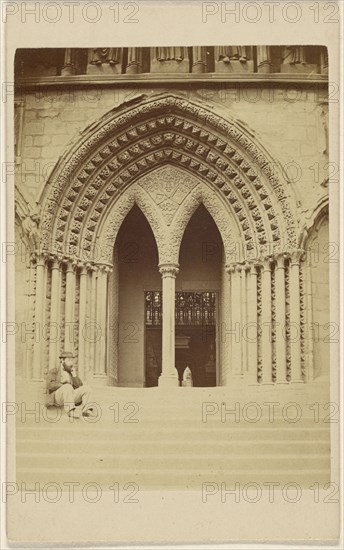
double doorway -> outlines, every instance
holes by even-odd
[[[110,332],[109,361],[111,368],[111,358],[115,357],[112,370],[115,385],[130,387],[152,387],[158,385],[158,379],[162,371],[162,334],[163,322],[162,299],[162,278],[159,272],[159,258],[156,243],[150,226],[139,208],[135,206],[128,214],[122,225],[117,238],[114,260],[117,271],[112,274],[113,285],[109,287],[113,298],[110,302],[109,314],[110,326],[115,326],[115,331]],[[179,270],[175,282],[175,365],[181,382],[186,366],[191,369],[194,387],[214,386],[221,383],[219,372],[221,370],[223,346],[217,333],[221,324],[224,271],[222,240],[216,224],[204,206],[200,205],[191,217],[184,233],[179,254]],[[111,342],[115,342],[112,352]]]

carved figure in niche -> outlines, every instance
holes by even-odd
[[[184,47],[157,47],[156,50],[156,59],[159,61],[168,61],[172,60],[179,61],[183,61],[184,57]]]
[[[306,64],[306,60],[305,47],[303,46],[285,46],[283,49],[282,60],[283,64],[289,63],[290,64]]]
[[[221,61],[221,60],[225,63],[230,63],[231,60],[239,61],[246,64],[248,57],[248,52],[246,46],[220,46],[217,48],[218,52],[218,60]]]
[[[116,64],[121,63],[121,48],[94,48],[91,53],[90,64],[99,65],[107,63],[111,65],[115,65]]]

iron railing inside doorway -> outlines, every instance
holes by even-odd
[[[193,326],[216,325],[216,293],[208,291],[201,292],[189,291],[177,291],[175,294],[175,324],[181,326]],[[162,326],[162,291],[145,291],[145,309],[146,326]]]

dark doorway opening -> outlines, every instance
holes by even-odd
[[[180,382],[182,381],[185,368],[190,367],[194,387],[201,387],[216,386],[216,293],[207,291],[195,292],[190,291],[184,292],[178,291],[175,300],[176,309],[175,316],[176,331],[175,344],[175,366],[178,372]],[[145,344],[145,387],[157,386],[162,364],[162,322],[163,318],[162,305],[162,291],[146,291],[145,296],[146,309],[145,314],[146,321]]]

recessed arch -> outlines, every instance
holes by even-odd
[[[118,198],[118,200],[114,200],[108,209],[104,218],[98,230],[96,240],[97,247],[101,252],[101,262],[106,263],[111,263],[111,259],[113,246],[121,226],[126,217],[135,204],[138,207],[146,218],[151,229],[157,245],[158,251],[160,251],[163,245],[163,234],[162,225],[163,221],[159,215],[154,211],[154,204],[143,190],[134,184],[129,190]]]
[[[220,197],[209,189],[201,182],[185,200],[175,220],[175,230],[174,237],[178,244],[179,250],[185,230],[192,216],[201,203],[204,206],[213,219],[220,233],[224,248],[226,263],[235,261],[239,261],[238,250],[237,244],[243,241],[238,224],[228,206],[224,204]]]
[[[210,186],[178,168],[167,165],[150,173],[148,177],[143,177],[130,187],[117,201],[115,197],[97,234],[97,247],[103,251],[102,261],[110,264],[112,247],[121,224],[126,215],[134,204],[138,205],[146,217],[151,227],[157,243],[160,263],[178,263],[179,250],[185,229],[192,215],[199,205],[203,204],[214,220],[220,232],[224,246],[227,263],[240,260],[242,253],[237,245],[243,241],[243,236],[240,232],[240,227],[229,204],[225,202],[217,190],[212,190]],[[166,198],[163,194],[164,185],[171,186],[170,191]]]
[[[182,168],[190,174],[201,178],[231,206],[241,227],[245,254],[254,254],[257,246],[265,253],[269,247],[276,251],[286,245],[296,247],[296,223],[280,178],[268,154],[238,122],[225,120],[207,107],[170,94],[163,94],[148,98],[142,96],[135,102],[112,111],[92,127],[87,130],[58,164],[47,184],[41,197],[42,214],[40,225],[43,249],[69,250],[72,255],[86,257],[92,261],[92,246],[114,197],[119,197],[128,192],[133,182],[151,171],[168,163]],[[81,228],[85,228],[81,238]]]

